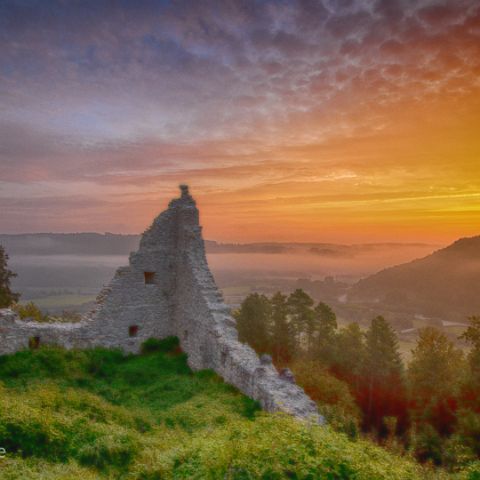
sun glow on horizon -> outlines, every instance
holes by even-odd
[[[0,66],[2,109],[0,116],[0,219],[2,232],[85,231],[140,233],[177,193],[177,184],[187,182],[200,207],[206,237],[221,241],[333,241],[337,242],[418,241],[446,244],[459,237],[480,234],[480,5],[475,1],[365,2],[262,2],[246,9],[235,2],[215,5],[192,3],[186,8],[174,4],[138,5],[126,25],[122,6],[65,5],[49,0],[42,6],[53,14],[40,17],[37,6],[20,6],[8,1],[0,9],[4,21]]]

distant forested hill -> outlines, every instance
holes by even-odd
[[[137,249],[141,236],[136,234],[88,233],[43,233],[21,234],[0,234],[0,245],[4,246],[7,252],[12,255],[60,255],[64,254],[115,255],[126,255]],[[282,254],[286,253],[297,254],[305,254],[329,258],[351,258],[383,251],[396,252],[411,248],[432,249],[431,245],[414,243],[408,244],[397,243],[357,244],[347,245],[324,243],[294,243],[262,242],[239,244],[241,243],[221,243],[211,240],[205,240],[205,244],[207,253],[245,253]]]
[[[140,239],[140,235],[127,235],[107,233],[103,234],[95,233],[36,233],[32,234],[0,234],[0,244],[4,246],[7,252],[12,255],[49,255],[78,254],[111,255],[127,254],[131,251],[136,250]]]
[[[421,259],[397,266],[385,269],[376,274],[359,281],[349,292],[349,300],[364,300],[403,308],[421,314],[435,316],[442,316],[446,313],[455,314],[460,317],[464,317],[468,315],[480,314],[480,236],[460,239],[451,245]]]
[[[0,234],[0,245],[4,246],[7,252],[12,255],[61,255],[65,254],[116,255],[127,254],[137,249],[141,235],[136,235],[105,233],[86,233],[44,233],[22,234]],[[208,253],[282,253],[288,251],[288,246],[282,244],[268,243],[238,244],[222,244],[206,239],[205,244]]]

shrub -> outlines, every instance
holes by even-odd
[[[361,416],[359,408],[358,408],[346,382],[341,381],[334,376],[318,361],[301,359],[294,362],[291,366],[298,384],[303,387],[305,391],[311,398],[317,402],[320,411],[326,418],[330,425],[354,438],[358,435]]]
[[[29,302],[24,305],[18,304],[14,305],[14,309],[21,319],[25,319],[36,321],[41,323],[45,323],[51,321],[51,320],[47,314],[43,314],[42,312],[36,304],[32,302]]]

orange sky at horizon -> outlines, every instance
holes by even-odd
[[[270,159],[254,165],[227,166],[211,172],[205,169],[178,176],[175,180],[188,183],[199,205],[206,238],[227,242],[273,241],[354,243],[397,242],[419,242],[446,245],[461,237],[480,235],[480,123],[475,123],[479,117],[479,97],[473,96],[464,103],[470,106],[472,117],[447,118],[458,99],[437,106],[431,113],[411,105],[407,116],[405,107],[399,118],[393,113],[388,120],[391,126],[369,135],[335,139],[316,145],[287,146],[269,153]],[[158,206],[153,195],[153,204],[148,199],[140,216],[148,224]],[[270,181],[277,173],[280,177],[278,182]],[[176,185],[168,191],[174,197]]]
[[[139,5],[126,24],[122,6],[106,9],[102,6],[69,5],[47,0],[50,16],[39,16],[35,6],[18,9],[13,2],[1,12],[5,20],[0,73],[2,109],[0,115],[0,233],[108,231],[118,233],[141,233],[178,193],[178,184],[187,183],[199,206],[205,238],[225,242],[253,242],[258,241],[354,243],[417,242],[446,245],[461,237],[480,235],[480,4],[472,0],[388,0],[253,2],[250,9],[233,2]]]

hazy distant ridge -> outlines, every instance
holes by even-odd
[[[0,244],[4,246],[10,255],[51,255],[74,254],[107,255],[125,255],[137,249],[140,239],[140,235],[131,235],[104,233],[44,233],[22,234],[0,234]],[[323,256],[352,256],[385,246],[390,248],[410,246],[423,246],[426,244],[403,244],[387,243],[346,245],[326,243],[293,243],[261,242],[240,244],[234,243],[221,243],[210,240],[205,240],[207,253],[267,253],[271,254],[292,253],[306,253]]]
[[[448,313],[455,314],[461,317],[480,314],[480,236],[459,239],[451,245],[423,258],[404,264],[384,269],[378,273],[362,280],[354,286],[350,294],[352,300],[359,299],[388,304],[417,313],[443,317]]]

